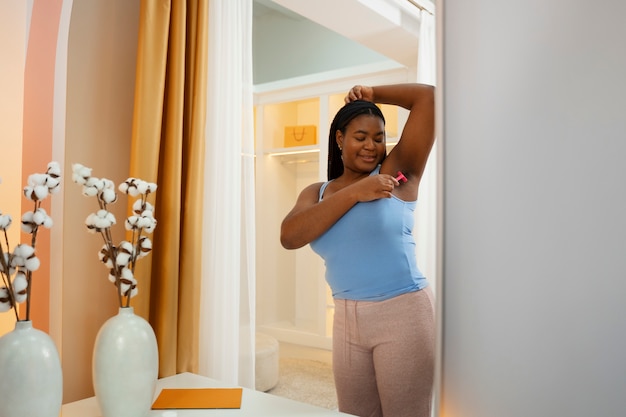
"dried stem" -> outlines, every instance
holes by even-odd
[[[31,291],[32,271],[28,270],[26,271],[27,287],[26,310],[26,320],[30,321]],[[39,227],[38,225],[33,228],[31,239],[31,246],[35,251],[37,234]],[[34,203],[33,213],[36,213],[41,206],[41,201],[37,200]]]
[[[19,315],[16,308],[15,308],[17,304],[14,296],[12,283],[11,282],[9,273],[10,259],[8,263],[4,255],[4,250],[0,242],[0,262],[5,272],[0,273],[8,294],[11,306],[14,312],[17,321],[19,321]],[[6,248],[6,253],[9,254],[9,259],[10,257],[8,235],[5,229],[4,234],[7,250]]]

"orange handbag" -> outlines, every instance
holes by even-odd
[[[284,145],[285,147],[304,146],[311,145],[315,145],[317,142],[317,130],[315,125],[302,125],[298,126],[285,126]]]

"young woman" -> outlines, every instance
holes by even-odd
[[[434,87],[420,84],[403,84],[371,87],[357,85],[347,93],[345,106],[338,111],[330,127],[329,144],[328,182],[311,184],[301,192],[293,208],[284,219],[281,228],[281,244],[288,249],[296,249],[308,244],[325,260],[327,281],[332,291],[335,304],[333,335],[333,369],[340,411],[363,417],[430,416],[432,387],[434,376],[434,312],[432,294],[426,279],[417,266],[412,230],[420,180],[434,141]],[[397,105],[410,111],[398,144],[386,155],[385,117],[374,103]]]

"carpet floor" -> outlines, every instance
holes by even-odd
[[[281,358],[279,361],[279,380],[277,386],[267,392],[271,394],[329,409],[337,409],[337,401],[333,377],[331,364],[325,362],[307,359],[291,358]]]

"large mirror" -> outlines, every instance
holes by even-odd
[[[435,84],[434,2],[430,0],[330,1],[305,2],[298,0],[254,0],[253,50],[255,97],[257,201],[257,330],[279,340],[281,365],[325,367],[325,373],[318,373],[318,379],[327,379],[319,405],[332,407],[335,395],[330,367],[334,307],[332,297],[324,279],[324,263],[308,246],[294,251],[286,251],[279,244],[280,221],[293,205],[300,191],[308,184],[326,180],[327,138],[331,119],[342,105],[345,93],[354,84],[377,85],[420,81]],[[437,285],[436,236],[436,146],[420,186],[420,200],[416,210],[414,234],[417,245],[416,256],[434,291]],[[409,112],[384,104],[381,108],[385,116],[388,151],[395,145]],[[287,143],[286,128],[314,126],[316,141],[303,147]],[[280,386],[269,392],[281,394]],[[290,374],[291,370],[281,369],[282,374]]]

